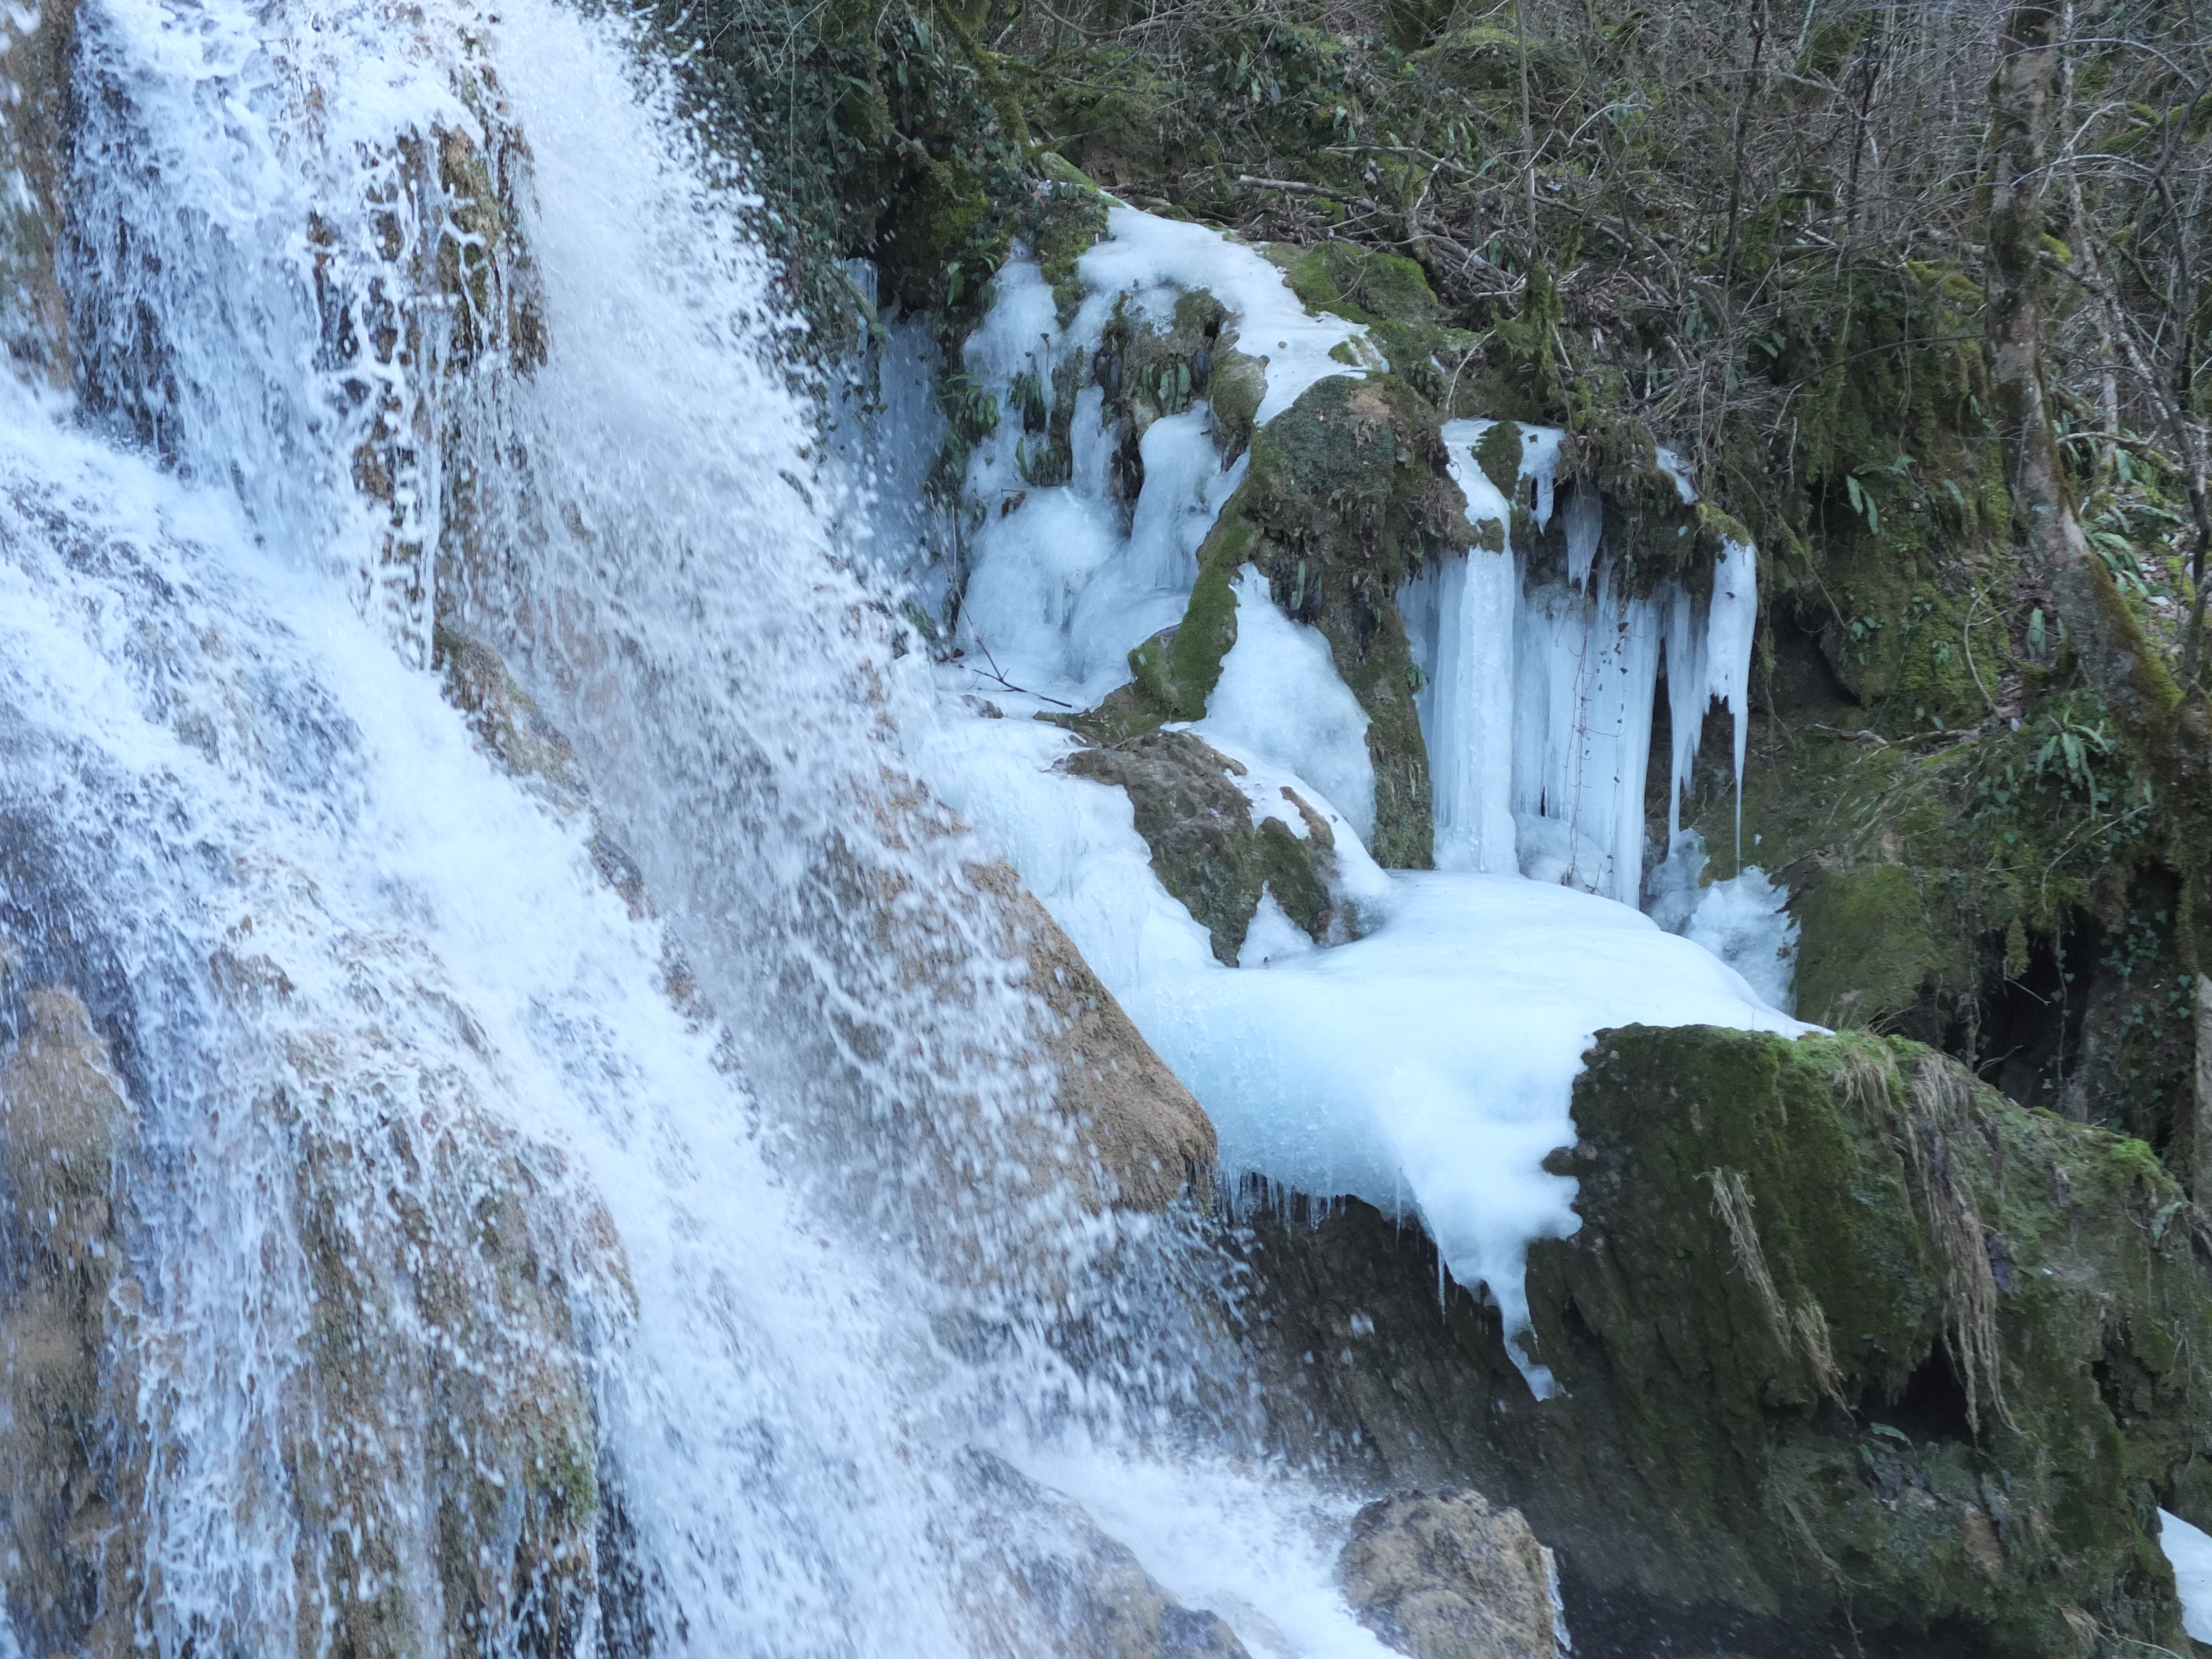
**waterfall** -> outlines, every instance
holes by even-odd
[[[868,1654],[1036,1650],[1051,1623],[1022,1607],[1019,1477],[991,1475],[969,1443],[1114,1443],[1206,1383],[1212,1360],[1184,1332],[1176,1277],[1210,1273],[1173,1218],[1105,1205],[1116,1186],[1054,1099],[1049,1020],[977,845],[904,769],[917,683],[836,542],[812,414],[784,368],[795,330],[744,226],[757,204],[683,134],[648,46],[621,23],[544,3],[310,6],[95,0],[9,15],[8,73],[30,52],[70,63],[68,168],[12,125],[10,165],[41,234],[10,241],[66,304],[9,318],[21,376],[0,382],[0,1023],[15,1137],[53,1137],[74,1210],[26,1208],[50,1176],[18,1173],[4,1241],[19,1311],[76,1358],[13,1370],[0,1455],[11,1492],[0,1646],[191,1652]],[[26,1289],[65,1246],[77,1300],[49,1307]],[[39,1401],[71,1377],[88,1396],[58,1418]],[[68,1097],[76,1116],[33,1130],[37,1103]]]
[[[1733,721],[1735,774],[1740,791],[1748,729],[1749,678],[1757,611],[1755,550],[1734,540],[1724,542],[1705,598],[1670,577],[1642,595],[1624,591],[1621,551],[1607,544],[1603,500],[1594,484],[1558,484],[1559,431],[1524,427],[1519,477],[1534,527],[1546,528],[1558,501],[1565,541],[1565,580],[1537,580],[1507,544],[1512,507],[1475,457],[1492,422],[1449,422],[1443,432],[1469,522],[1487,542],[1410,584],[1401,599],[1417,653],[1428,671],[1418,707],[1436,756],[1438,867],[1533,874],[1638,903],[1644,879],[1644,796],[1655,702],[1663,662],[1670,720],[1668,848],[1681,836],[1680,804],[1690,787],[1709,702],[1720,700]],[[1662,452],[1660,460],[1687,505],[1696,495],[1679,463]]]

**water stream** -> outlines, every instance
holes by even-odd
[[[778,311],[736,186],[688,147],[637,45],[616,23],[530,0],[498,9],[97,0],[76,14],[75,137],[58,216],[76,391],[0,389],[0,977],[14,1036],[35,1038],[44,986],[82,996],[131,1110],[99,1150],[119,1199],[100,1254],[110,1364],[81,1452],[107,1507],[45,1568],[7,1579],[10,1651],[837,1654],[969,1652],[1021,1553],[977,1520],[1018,1508],[978,1475],[970,1443],[1105,1444],[1164,1409],[1158,1344],[1186,1340],[1170,1293],[1131,1294],[1127,1259],[1171,1286],[1189,1252],[1166,1224],[1113,1218],[1081,1200],[1081,1152],[1050,1127],[1036,1005],[964,872],[981,852],[903,779],[896,744],[916,692],[831,542]],[[496,647],[575,753],[503,767],[443,692],[461,630]],[[64,17],[10,20],[18,41]]]

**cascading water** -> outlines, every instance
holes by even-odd
[[[1023,1487],[965,1449],[1056,1428],[1075,1447],[1147,1422],[1209,1375],[1204,1351],[1178,1349],[1177,1277],[1206,1273],[1170,1221],[1107,1208],[1115,1182],[1052,1103],[1047,1021],[970,839],[902,777],[896,743],[913,684],[830,543],[805,409],[784,384],[780,317],[732,188],[687,149],[629,33],[548,5],[257,8],[118,0],[9,21],[41,52],[74,24],[71,167],[45,207],[76,407],[10,380],[0,410],[0,981],[16,1141],[49,1136],[82,1225],[14,1179],[6,1640],[28,1651],[848,1654],[1035,1651],[1066,1638],[1024,1572],[1080,1533],[1022,1528]],[[23,1290],[64,1249],[82,1293],[65,1318]],[[1325,1591],[1305,1625],[1352,1653],[1374,1646]],[[1255,1497],[1231,1528],[1306,1512]],[[1313,1552],[1249,1549],[1279,1578]]]

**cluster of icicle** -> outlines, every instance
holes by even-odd
[[[1438,866],[1563,881],[1637,904],[1644,876],[1645,779],[1662,662],[1670,714],[1669,846],[1676,840],[1709,701],[1721,701],[1734,719],[1734,764],[1740,789],[1747,727],[1749,671],[1758,607],[1754,550],[1731,540],[1714,566],[1710,599],[1670,578],[1641,596],[1626,590],[1620,553],[1606,544],[1603,501],[1594,484],[1557,480],[1561,432],[1524,426],[1519,483],[1538,531],[1560,515],[1567,549],[1565,580],[1532,582],[1522,555],[1480,547],[1410,583],[1401,599],[1416,659],[1427,672],[1418,702],[1431,757]],[[1507,549],[1513,507],[1474,458],[1491,422],[1450,422],[1443,432],[1471,524]],[[1662,452],[1661,460],[1687,505],[1696,495],[1685,470]]]

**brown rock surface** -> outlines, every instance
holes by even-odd
[[[1060,1069],[1059,1107],[1076,1127],[1100,1174],[1113,1184],[1109,1200],[1134,1208],[1161,1209],[1188,1188],[1202,1183],[1216,1159],[1215,1128],[1195,1098],[1154,1051],[1060,927],[1022,884],[1012,868],[1000,861],[972,872],[979,887],[998,902],[1010,944],[1029,963],[1031,985],[1044,1001],[1050,1020],[1044,1040],[1048,1056]]]
[[[1228,1625],[1212,1612],[1185,1607],[1169,1595],[1129,1549],[1103,1532],[1078,1504],[1043,1487],[987,1451],[969,1451],[963,1482],[983,1519],[972,1547],[967,1596],[984,1650],[1021,1659],[1048,1653],[1066,1659],[1249,1659],[1248,1650]]]
[[[1367,1504],[1358,1516],[1339,1563],[1340,1581],[1357,1615],[1388,1644],[1413,1659],[1553,1659],[1559,1653],[1555,1577],[1551,1554],[1536,1539],[1519,1510],[1493,1504],[1475,1491],[1461,1489],[1395,1495]]]

